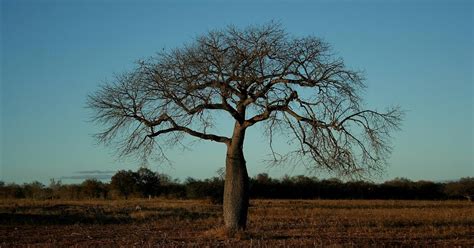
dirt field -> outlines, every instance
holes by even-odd
[[[393,246],[421,246],[474,247],[474,203],[458,201],[377,201],[343,200],[255,200],[251,202],[248,231],[235,239],[226,240],[222,234],[221,206],[213,205],[205,201],[155,199],[151,200],[105,201],[0,201],[0,247],[32,246],[43,247],[62,247],[66,246],[97,247],[221,247],[327,247],[368,246],[376,247]]]

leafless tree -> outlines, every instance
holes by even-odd
[[[242,28],[229,27],[223,30],[210,32],[187,45],[139,62],[136,69],[116,77],[114,81],[104,85],[94,94],[89,97],[88,106],[94,110],[94,120],[105,126],[105,130],[97,135],[99,140],[106,143],[115,142],[123,155],[136,154],[149,154],[177,144],[186,135],[221,143],[227,146],[225,174],[224,211],[224,221],[229,234],[246,227],[248,204],[248,176],[243,151],[246,130],[258,123],[263,122],[267,125],[265,129],[271,148],[274,135],[282,134],[295,144],[296,150],[282,157],[272,150],[275,162],[290,157],[296,162],[344,175],[364,174],[381,170],[390,151],[389,140],[391,131],[397,129],[401,120],[402,112],[396,107],[382,112],[364,109],[361,103],[360,92],[364,87],[362,73],[347,68],[341,58],[335,57],[327,43],[316,37],[294,38],[289,35],[277,24],[272,24]],[[215,134],[216,115],[219,111],[235,121],[232,133],[228,136]]]

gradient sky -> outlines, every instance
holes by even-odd
[[[368,107],[381,109],[391,105],[400,105],[407,113],[401,131],[394,134],[394,148],[386,174],[377,180],[404,177],[415,180],[447,180],[474,175],[473,123],[474,103],[473,53],[474,1],[227,1],[188,1],[91,1],[1,0],[1,68],[0,181],[21,183],[36,180],[47,183],[50,178],[72,177],[85,174],[89,171],[115,171],[119,169],[137,169],[140,163],[132,159],[118,161],[112,149],[97,144],[92,135],[101,129],[89,121],[92,113],[85,106],[87,95],[95,91],[102,82],[134,66],[134,61],[154,55],[157,51],[177,47],[210,30],[231,24],[241,27],[253,24],[263,24],[273,20],[280,22],[289,33],[296,36],[314,35],[323,38],[332,45],[337,55],[343,57],[349,67],[365,70],[368,88],[363,96]],[[191,151],[174,150],[168,154],[173,165],[150,163],[150,168],[182,179],[188,177],[204,178],[216,175],[215,171],[224,165],[225,149],[223,145],[209,142],[193,143]],[[268,151],[258,128],[250,130],[244,147],[250,176],[263,172],[279,177],[284,174],[296,175],[306,173],[301,167],[270,168],[261,162]]]

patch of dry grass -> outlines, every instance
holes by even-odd
[[[28,245],[51,246],[106,246],[175,247],[191,246],[198,247],[294,247],[301,246],[332,247],[365,246],[474,246],[474,204],[460,201],[379,201],[357,200],[252,200],[247,231],[239,234],[233,239],[227,239],[225,231],[222,227],[221,206],[213,205],[207,201],[158,199],[148,200],[137,199],[126,201],[106,201],[102,200],[80,201],[48,201],[10,200],[0,202],[0,246]]]

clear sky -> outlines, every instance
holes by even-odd
[[[167,1],[57,0],[1,0],[1,127],[0,180],[21,183],[36,180],[47,183],[50,178],[80,177],[96,170],[106,173],[122,169],[137,169],[140,164],[132,159],[117,160],[112,149],[97,144],[91,135],[99,131],[99,127],[90,122],[91,112],[85,108],[86,96],[97,89],[100,83],[134,66],[134,61],[151,56],[164,48],[178,47],[204,32],[231,24],[242,27],[252,24],[263,24],[273,20],[280,22],[289,33],[296,36],[314,35],[323,38],[333,46],[335,53],[344,58],[348,67],[365,70],[368,88],[364,96],[368,107],[382,109],[387,106],[398,105],[407,111],[401,131],[394,134],[394,148],[386,174],[380,180],[401,177],[417,180],[445,180],[474,175],[473,120],[474,107],[473,72],[474,41],[473,36],[474,1],[401,1],[199,1]],[[225,149],[223,145],[206,142],[193,143],[190,151],[175,150],[168,154],[174,165],[149,164],[151,168],[182,179],[188,176],[204,178],[216,175],[215,171],[224,165]],[[246,158],[250,176],[263,172],[277,177],[287,173],[293,175],[305,173],[300,167],[270,168],[261,162],[267,152],[266,145],[257,128],[249,132],[245,145]]]

